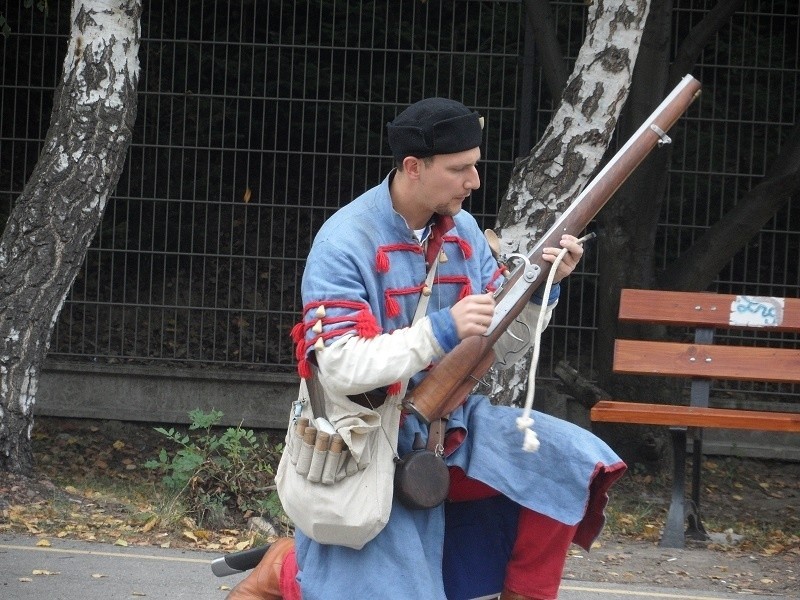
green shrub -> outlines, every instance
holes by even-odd
[[[263,441],[251,430],[244,429],[240,426],[224,428],[218,427],[224,413],[214,410],[207,413],[199,409],[189,412],[190,422],[188,433],[171,428],[158,427],[154,429],[171,440],[177,448],[172,454],[162,447],[157,458],[146,462],[145,467],[159,471],[162,475],[162,482],[175,501],[184,504],[186,514],[194,518],[198,524],[207,523],[222,525],[233,509],[245,516],[253,514],[260,516],[279,517],[283,512],[274,487],[274,474],[283,444],[272,444],[265,435]]]

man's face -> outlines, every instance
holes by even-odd
[[[420,202],[424,203],[426,210],[442,215],[453,216],[461,210],[463,202],[467,199],[472,192],[480,187],[480,178],[476,167],[481,155],[479,147],[469,150],[452,154],[435,155],[432,161],[421,162],[419,175],[420,189]]]

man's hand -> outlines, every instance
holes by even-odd
[[[542,259],[548,262],[553,263],[564,247],[568,251],[559,264],[554,278],[554,282],[559,282],[571,274],[577,265],[583,254],[583,248],[575,236],[566,234],[561,237],[560,244],[561,248],[547,247],[542,250]]]
[[[495,303],[491,293],[468,295],[456,303],[450,310],[456,326],[458,338],[462,340],[470,336],[481,335],[486,332],[493,318]]]

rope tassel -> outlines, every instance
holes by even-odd
[[[536,433],[533,429],[534,421],[531,417],[518,417],[516,420],[517,429],[524,432],[523,450],[529,452],[536,452],[540,447],[540,442]]]

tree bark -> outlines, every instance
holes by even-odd
[[[561,97],[569,74],[563,51],[559,45],[548,0],[525,0],[525,9],[527,20],[531,28],[536,47],[539,53],[538,58],[549,91],[552,98],[556,99]]]
[[[597,168],[609,145],[622,108],[626,100],[650,4],[649,0],[633,2],[615,0],[590,4],[585,39],[575,65],[563,93],[560,105],[543,136],[528,156],[518,161],[513,171],[508,188],[499,210],[496,232],[501,240],[501,254],[506,255],[516,252],[527,252],[581,191]],[[505,371],[492,371],[488,377],[491,381],[491,394],[500,404],[512,404],[515,399],[523,396],[528,379],[529,360],[521,360]]]
[[[49,344],[52,328],[102,218],[106,203],[120,176],[131,137],[136,114],[136,92],[139,70],[138,58],[141,0],[74,0],[71,15],[72,32],[64,64],[63,76],[55,95],[52,119],[40,157],[10,216],[0,242],[0,417],[0,469],[29,475],[34,466],[30,438],[39,373]]]

